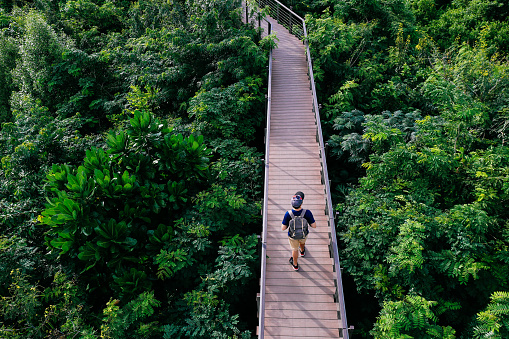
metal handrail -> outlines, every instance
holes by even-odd
[[[313,96],[313,107],[315,114],[315,118],[317,129],[317,141],[319,142],[322,172],[322,179],[325,185],[326,199],[326,212],[328,216],[328,221],[331,233],[331,249],[335,267],[337,284],[336,285],[337,301],[339,305],[340,325],[341,334],[344,339],[349,339],[348,327],[346,313],[340,264],[331,195],[322,131],[317,97],[313,71],[311,55],[307,38],[307,31],[304,19],[297,15],[290,9],[276,0],[259,0],[259,7],[269,6],[269,13],[273,19],[276,13],[276,21],[287,28],[289,32],[305,42],[306,50],[306,55],[308,63],[308,71],[311,89]],[[269,147],[270,123],[270,105],[272,62],[272,52],[271,50],[269,64],[269,77],[267,119],[266,151],[265,162],[265,180],[263,214],[262,257],[261,297],[260,302],[259,329],[259,338],[263,339],[264,335],[264,316],[265,286],[266,248],[268,192]],[[294,21],[299,20],[302,26],[302,35],[299,30],[294,30]]]
[[[262,211],[263,225],[261,247],[261,265],[260,288],[259,324],[258,328],[259,334],[259,338],[263,339],[264,335],[265,305],[266,266],[266,257],[268,220],[268,195],[269,173],[270,128],[271,114],[271,103],[272,81],[272,47],[269,53],[268,80],[267,103],[266,133],[265,140],[265,155],[264,192],[263,209]],[[268,34],[271,35],[271,23],[268,21]]]
[[[304,32],[303,27],[304,19],[292,11],[292,9],[288,7],[276,0],[258,0],[260,8],[269,7],[269,15],[288,30],[292,34],[296,35],[300,40],[304,39]]]

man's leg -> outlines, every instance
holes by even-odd
[[[292,250],[292,254],[294,265],[297,266],[298,264],[297,259],[298,261],[298,250],[296,249],[294,250]]]
[[[305,245],[306,239],[302,239],[304,240],[300,240],[299,243],[300,256],[304,256],[305,254]]]
[[[293,239],[289,237],[289,241],[292,253],[292,255],[290,259],[290,263],[291,262],[293,266],[298,266],[297,260],[298,256],[299,246],[298,240]],[[295,270],[295,267],[294,268]]]

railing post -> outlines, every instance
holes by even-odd
[[[259,318],[260,312],[260,293],[257,293],[256,297],[257,307],[257,314]]]
[[[290,12],[289,23],[289,33],[292,34],[293,34],[292,31],[292,18],[293,16]],[[290,10],[294,9],[293,8],[293,6],[290,6]]]

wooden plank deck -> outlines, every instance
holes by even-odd
[[[278,48],[273,51],[273,60],[269,162],[268,207],[267,259],[265,289],[264,338],[340,338],[340,322],[338,318],[339,307],[334,298],[336,289],[333,262],[329,253],[330,231],[325,213],[326,205],[324,187],[321,182],[319,145],[316,139],[316,128],[314,112],[312,110],[312,93],[309,87],[305,47],[301,41],[289,34],[286,29],[269,18],[273,31],[279,39]],[[288,261],[291,255],[286,231],[281,231],[281,224],[285,211],[291,208],[290,199],[297,190],[305,193],[303,207],[312,211],[317,223],[317,229],[311,229],[306,245],[306,255],[298,259],[299,271],[294,272]]]

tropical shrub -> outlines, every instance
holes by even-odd
[[[131,126],[126,132],[110,133],[107,138],[108,150],[96,148],[88,151],[83,166],[74,169],[66,165],[54,165],[48,176],[48,189],[56,195],[40,219],[49,228],[46,234],[47,244],[72,261],[79,259],[84,263],[78,267],[90,272],[90,279],[98,282],[91,288],[103,286],[105,281],[121,295],[133,295],[146,291],[151,285],[157,271],[154,266],[157,256],[164,254],[165,258],[174,262],[158,266],[168,278],[184,267],[190,259],[188,251],[181,249],[169,250],[174,236],[173,225],[182,215],[181,210],[190,203],[191,198],[198,190],[208,164],[209,153],[203,144],[203,138],[184,137],[180,134],[172,134],[170,129],[146,112],[136,111],[131,121]]]

